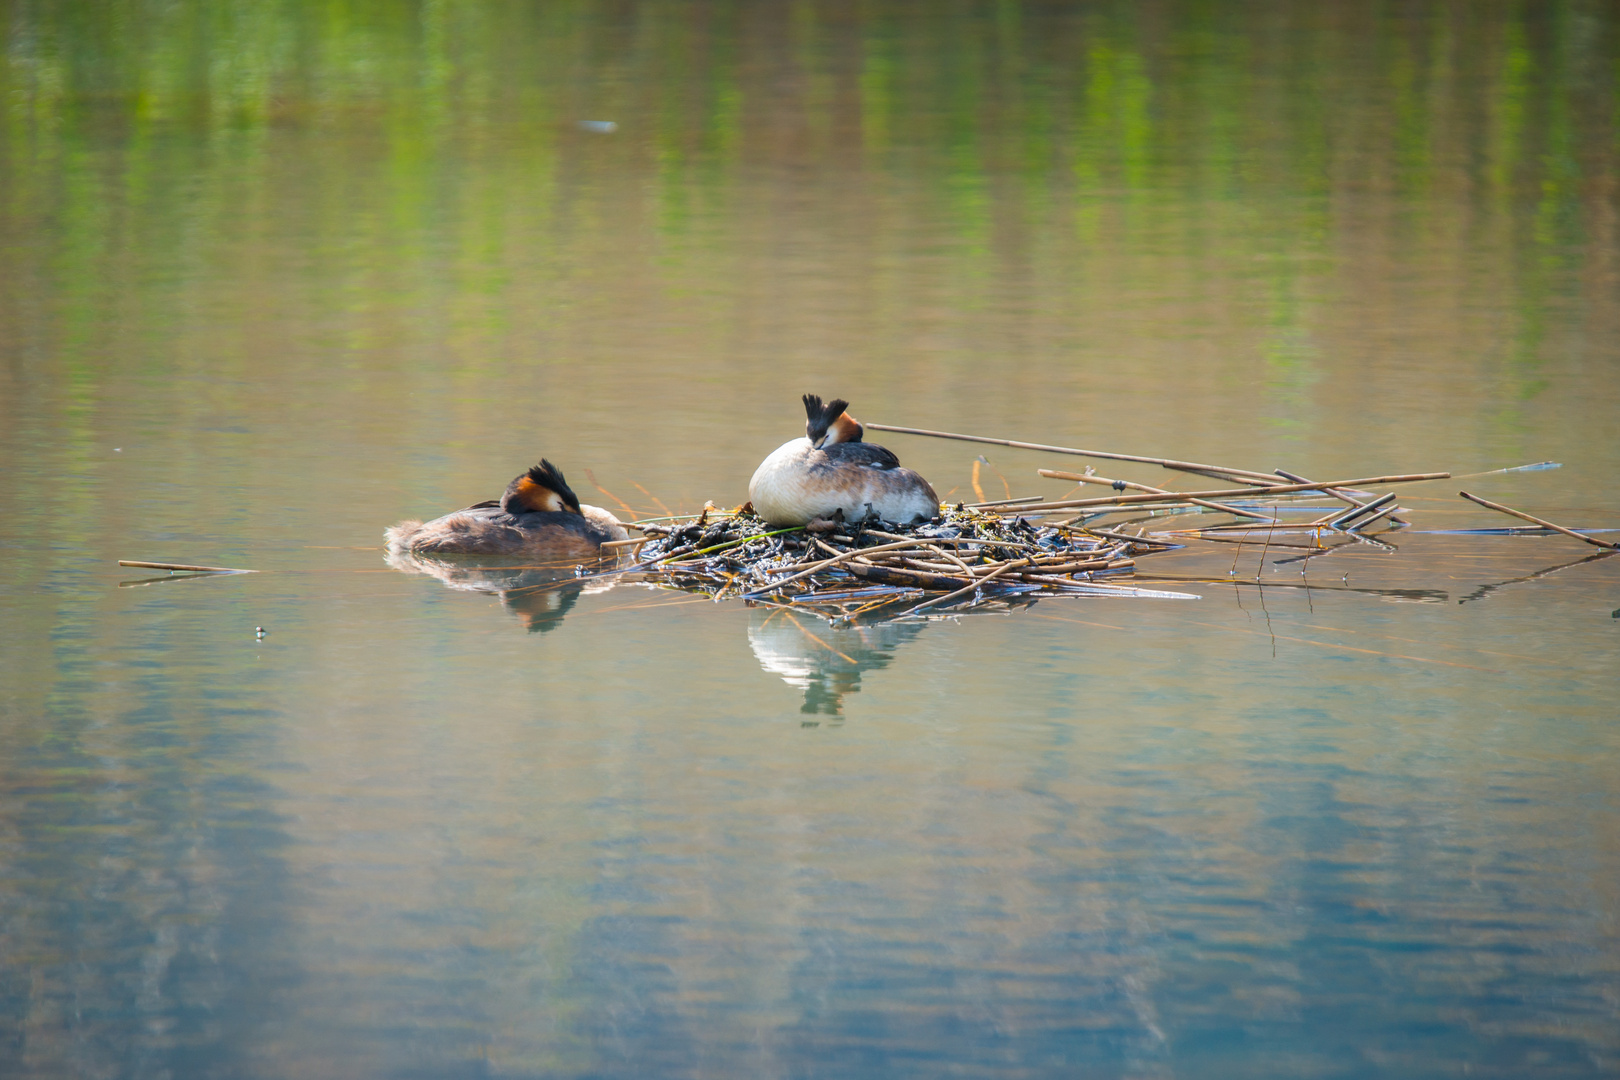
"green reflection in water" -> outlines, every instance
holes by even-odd
[[[905,198],[954,238],[944,257],[963,300],[980,302],[990,251],[1009,242],[1008,228],[1046,233],[1072,218],[1075,244],[1046,242],[1045,270],[1095,287],[1102,278],[1151,289],[1162,267],[1119,265],[1121,251],[1173,229],[1208,230],[1207,248],[1235,256],[1318,246],[1332,223],[1268,210],[1348,184],[1387,184],[1397,218],[1427,192],[1461,195],[1453,225],[1424,213],[1434,244],[1452,247],[1482,233],[1539,254],[1506,260],[1536,276],[1522,284],[1511,376],[1525,399],[1544,385],[1535,359],[1545,343],[1534,313],[1578,271],[1584,220],[1581,183],[1613,157],[1612,69],[1601,62],[1614,32],[1599,10],[1572,3],[1524,6],[1499,19],[1458,19],[1440,7],[1381,13],[1164,4],[1062,12],[1008,2],[945,9],[919,24],[891,5],[592,5],[220,4],[10,5],[4,82],[9,232],[48,220],[56,227],[33,240],[80,336],[108,312],[97,284],[121,258],[203,270],[223,238],[274,232],[287,165],[267,147],[296,132],[313,170],[310,236],[328,256],[414,269],[411,281],[379,281],[355,268],[347,312],[375,324],[448,288],[470,364],[488,363],[516,330],[501,311],[515,288],[515,239],[614,232],[589,198],[559,217],[559,137],[606,109],[621,119],[621,136],[592,149],[602,166],[650,155],[654,219],[669,245],[664,273],[678,282],[704,270],[679,252],[723,241],[693,224],[732,212],[739,166],[816,161],[903,178]],[[338,177],[321,141],[342,137],[357,155]],[[1513,226],[1524,198],[1535,200],[1528,232]],[[1273,302],[1256,307],[1256,330],[1274,325]],[[377,341],[375,326],[350,341],[358,349]]]

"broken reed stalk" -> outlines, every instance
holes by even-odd
[[[1354,507],[1363,505],[1362,501],[1338,489],[1323,489],[1326,494],[1347,504]],[[1276,469],[1275,474],[1287,480],[1296,483],[1304,483],[1309,482],[1307,478],[1301,475],[1294,474],[1281,469]]]
[[[971,585],[975,579],[909,568],[880,565],[855,560],[846,564],[845,568],[858,577],[880,583],[929,590],[954,590],[965,584]]]
[[[930,430],[871,423],[864,423],[866,429],[989,444],[1102,459],[1138,462],[1159,465],[1164,468],[1207,475],[1215,474],[1252,480],[1258,483],[1275,483],[1275,478],[1268,474],[1233,468],[1160,458],[1113,453]]]
[[[953,553],[946,550],[935,545],[927,545],[928,550],[933,551],[948,561],[955,564],[971,577],[973,572],[966,562],[962,560]]]
[[[1363,506],[1367,504],[1348,492],[1337,489],[1324,489],[1325,494],[1354,506]],[[1295,474],[1282,469],[1276,469],[1276,475],[1297,483],[1310,482],[1303,476]],[[1392,517],[1392,521],[1402,524],[1409,524],[1402,519]]]
[[[1120,495],[1111,497],[1082,500],[1064,500],[1016,508],[1021,512],[1037,510],[1052,510],[1100,506],[1187,502],[1197,499],[1224,499],[1237,497],[1266,496],[1305,491],[1319,491],[1329,487],[1375,486],[1399,483],[1409,483],[1448,478],[1450,474],[1443,472],[1370,477],[1315,483],[1292,484],[1263,487],[1155,494]]]
[[[1082,530],[1089,534],[1124,541],[1129,543],[1155,547],[1168,548],[1177,546],[1174,542],[1159,540],[1144,536],[1136,536],[1100,527],[1087,527]]]
[[[1459,491],[1460,496],[1481,506],[1545,527],[1595,546],[1611,550],[1620,550],[1620,545],[1599,540],[1509,507],[1480,498],[1465,491]]]
[[[1016,567],[1029,564],[1030,560],[1010,560],[985,577],[980,578],[957,590],[939,597],[929,599],[901,613],[899,617],[915,614],[925,608],[947,602],[981,587],[1002,574]]]
[[[1394,493],[1389,493],[1375,500],[1359,505],[1336,515],[1326,523],[1327,526],[1338,529],[1349,529],[1351,521],[1378,510],[1394,502],[1397,497]]]
[[[1223,543],[1241,545],[1247,544],[1252,545],[1253,541],[1239,538],[1212,536],[1198,536],[1194,538],[1204,542]],[[1303,544],[1296,544],[1272,541],[1269,546],[1315,551],[1324,551],[1329,549],[1323,545]]]
[[[1108,584],[1091,580],[1081,581],[1053,574],[1026,572],[1020,572],[1010,576],[1014,579],[1025,582],[1072,587],[1101,588]],[[1116,560],[1116,564],[1110,564],[1110,568],[1119,569],[1135,565],[1133,560]],[[1054,568],[1060,570],[1064,568]]]
[[[1134,565],[1134,560],[1117,558],[1117,550],[1113,552],[1101,552],[1099,558],[1087,560],[1076,560],[1071,557],[1065,562],[1044,562],[1038,559],[1021,560],[1030,564],[1032,568],[1048,576],[1120,568],[1124,565]],[[900,560],[912,568],[929,572],[955,574],[955,569],[943,564],[914,559]],[[974,578],[981,578],[1000,568],[1001,563],[972,568],[965,566],[959,567],[966,576],[963,581]]]
[[[1122,487],[1148,493],[1165,494],[1176,494],[1167,490],[1121,480],[1112,480],[1100,477],[1054,470],[1040,469],[1037,473],[1044,477],[1115,487]],[[1277,520],[1267,515],[1201,499],[1192,499],[1188,500],[1198,506],[1239,517],[1271,521]]]
[[[911,539],[864,549],[856,549],[819,562],[787,577],[766,583],[752,592],[776,588],[811,575],[823,569],[858,556],[908,547],[921,547],[917,539]]]
[[[1293,523],[1283,522],[1269,524],[1242,522],[1177,529],[1168,529],[1155,534],[1167,536],[1198,535],[1208,533],[1223,532],[1240,533],[1270,531],[1293,532],[1311,532],[1324,527],[1327,518],[1314,521]]]
[[[927,543],[937,544],[978,545],[1008,548],[1018,550],[1034,550],[1034,545],[1024,543],[976,537],[947,537],[932,536],[923,538],[912,538],[911,542],[916,544]],[[899,541],[908,538],[873,529],[865,529],[865,535]],[[874,551],[879,549],[871,548],[863,550]]]
[[[965,504],[968,509],[979,509],[1042,502],[1042,496],[1027,496],[1017,498]]]
[[[1393,512],[1398,508],[1392,501],[1390,504],[1357,521],[1345,530],[1361,539],[1366,539],[1358,535],[1375,522],[1387,516],[1393,521],[1400,520],[1393,517]]]
[[[1256,573],[1256,581],[1260,580],[1264,567],[1265,560],[1268,553],[1272,537],[1272,533],[1267,531],[1264,544]]]
[[[161,562],[126,560],[119,560],[118,565],[128,567],[204,573],[253,573],[258,571],[246,569],[195,565]]]

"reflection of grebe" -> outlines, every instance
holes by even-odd
[[[617,583],[617,578],[610,576],[588,579],[577,578],[571,566],[533,566],[525,556],[439,556],[391,551],[384,557],[388,565],[403,572],[433,576],[453,591],[496,595],[506,609],[522,618],[530,633],[555,630],[580,596],[607,591]],[[521,565],[506,565],[514,561]]]
[[[845,411],[848,403],[838,398],[824,405],[817,395],[803,395],[807,415],[806,438],[795,439],[781,446],[762,462],[750,481],[749,492],[755,511],[769,524],[785,526],[800,525],[819,517],[828,517],[841,510],[845,520],[858,521],[874,516],[890,522],[908,523],[934,517],[938,512],[938,499],[930,485],[919,473],[900,467],[897,456],[883,447],[862,442],[864,428]]]
[[[419,554],[465,554],[579,558],[596,554],[602,542],[629,538],[624,526],[610,513],[596,506],[582,505],[556,466],[545,460],[513,480],[500,500],[479,503],[429,522],[404,521],[384,532],[389,551]]]
[[[803,692],[802,714],[839,715],[844,696],[860,690],[863,674],[889,666],[899,649],[921,632],[925,622],[884,622],[835,628],[818,625],[814,633],[808,631],[793,612],[775,608],[756,608],[752,613],[747,635],[753,652],[764,670],[773,673]]]

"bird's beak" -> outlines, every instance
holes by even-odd
[[[813,449],[821,449],[828,437],[828,433],[824,433],[822,436],[811,440]]]

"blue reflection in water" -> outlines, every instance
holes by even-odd
[[[836,733],[853,750],[828,769],[770,732],[800,728],[705,719],[703,707],[623,725],[547,709],[500,742],[477,711],[445,714],[455,753],[413,766],[388,758],[389,744],[437,737],[432,708],[392,718],[399,730],[362,751],[327,716],[336,705],[251,706],[281,699],[271,682],[206,646],[217,622],[267,610],[287,642],[312,631],[298,604],[171,590],[148,599],[120,681],[102,683],[75,653],[88,627],[65,623],[53,736],[8,762],[7,962],[0,1000],[8,1047],[37,1076],[60,1066],[112,1075],[253,1074],[272,1060],[283,1075],[678,1077],[704,1075],[865,1076],[1424,1075],[1466,1064],[1482,1075],[1602,1075],[1614,1059],[1615,938],[1583,862],[1590,828],[1611,821],[1583,767],[1521,760],[1460,781],[1455,749],[1399,750],[1401,728],[1444,721],[1445,697],[1427,696],[1400,716],[1365,716],[1366,702],[1308,705],[1259,698],[1242,732],[1198,722],[1211,700],[1204,686],[1159,687],[1144,706],[1104,678],[1069,681],[1082,706],[1051,702],[1043,721],[1001,719],[901,746],[870,738],[875,713]],[[869,670],[886,672],[910,650],[958,666],[974,653],[972,629],[937,624],[874,646]],[[542,672],[558,640],[592,648],[589,605],[569,611],[577,637],[532,636],[497,607],[466,627],[481,641],[492,625]],[[483,744],[530,769],[516,782],[466,783],[455,757]],[[755,662],[757,616],[717,611],[743,668]],[[1061,659],[1070,639],[1041,636],[1027,614],[1019,638],[1035,671],[1044,647]],[[669,701],[708,701],[714,672],[668,680]],[[575,762],[572,741],[612,743],[613,754]],[[451,656],[462,647],[433,614],[425,624]],[[439,582],[401,578],[425,601],[443,594]],[[122,706],[102,720],[94,708],[115,685]],[[1542,725],[1571,749],[1584,729]],[[708,747],[671,762],[672,738]],[[794,677],[820,664],[806,639]],[[776,636],[770,663],[781,667],[791,639]],[[472,684],[454,679],[445,700],[465,698]],[[316,735],[317,759],[292,748]]]

